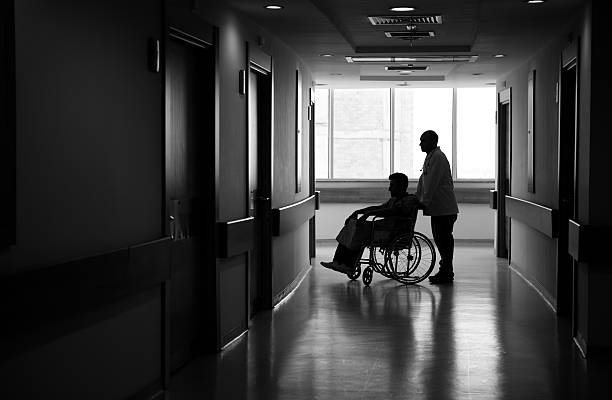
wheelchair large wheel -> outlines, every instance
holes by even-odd
[[[398,281],[405,284],[415,284],[427,278],[434,268],[436,259],[436,254],[434,246],[428,238],[419,232],[415,232],[412,234],[407,234],[401,235],[394,239],[388,247],[385,256],[385,260],[393,278]]]

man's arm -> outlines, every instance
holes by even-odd
[[[382,205],[377,205],[375,206],[371,206],[361,209],[355,210],[345,221],[345,225],[347,224],[350,219],[357,219],[357,218],[359,214],[368,215],[366,214],[374,211],[382,207]]]
[[[361,218],[361,219],[365,219],[369,216],[385,217],[392,216],[401,215],[401,211],[400,213],[397,208],[391,207],[386,207],[384,208],[377,208],[368,212],[364,213],[363,214]]]
[[[402,216],[411,217],[414,209],[417,205],[418,199],[413,195],[406,194],[401,200],[393,202],[389,201],[376,208],[371,210],[363,215],[362,218],[365,219],[369,216],[385,217]]]
[[[444,163],[441,157],[434,155],[430,161],[427,169],[427,173],[423,177],[422,194],[420,200],[423,208],[427,209],[431,203],[434,195],[438,188],[442,179],[444,172]]]

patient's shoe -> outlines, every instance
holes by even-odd
[[[352,272],[350,268],[343,264],[341,264],[335,261],[331,261],[333,262],[321,262],[321,265],[325,267],[345,274],[350,273]]]
[[[331,261],[333,262],[320,262],[320,264],[324,267],[331,269],[335,269],[333,268],[339,264],[335,261]]]

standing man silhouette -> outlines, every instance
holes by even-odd
[[[425,215],[429,215],[431,219],[431,226],[434,239],[440,255],[440,265],[438,273],[429,277],[431,284],[439,284],[452,283],[454,279],[453,264],[454,240],[452,232],[454,224],[457,219],[458,207],[454,192],[453,180],[449,163],[445,155],[438,146],[438,135],[432,130],[426,130],[420,137],[420,149],[427,154],[423,166],[421,176],[418,183],[416,194]]]

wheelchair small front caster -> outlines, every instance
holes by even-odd
[[[361,267],[359,264],[354,270],[352,274],[347,274],[348,278],[353,281],[357,279],[358,279],[361,274]]]
[[[373,269],[369,266],[363,270],[363,275],[362,280],[363,278],[363,283],[367,286],[369,286],[372,281],[373,275]]]

